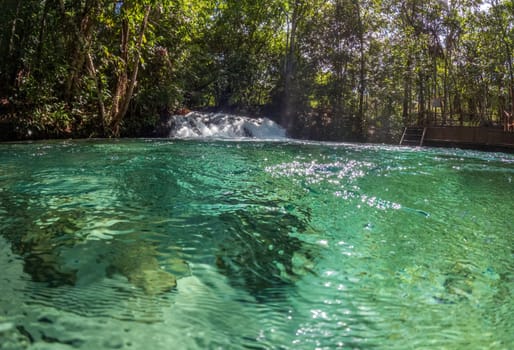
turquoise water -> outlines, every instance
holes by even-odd
[[[0,349],[480,349],[512,349],[514,345],[514,156],[500,153],[292,142],[144,140],[119,141],[75,141],[0,145]]]

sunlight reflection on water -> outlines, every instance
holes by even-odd
[[[107,349],[115,348],[271,348],[290,349],[373,348],[508,349],[513,342],[512,333],[513,228],[512,183],[514,159],[511,155],[464,151],[303,142],[254,142],[124,140],[116,141],[60,142],[0,145],[0,265],[3,271],[0,286],[0,341],[18,347],[25,343],[37,349],[53,346]]]

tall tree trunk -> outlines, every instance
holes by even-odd
[[[49,7],[50,1],[46,0],[44,2],[44,7],[39,26],[38,43],[36,51],[36,55],[35,62],[37,68],[40,68],[42,59],[42,54],[44,45],[46,30],[46,24],[50,5]]]
[[[437,100],[439,97],[437,85],[438,76],[437,75],[437,67],[438,69],[437,60],[437,54],[434,53],[432,60],[432,91],[430,91],[429,110],[432,113],[429,113],[429,119],[428,123],[430,126],[431,122],[435,125],[438,125],[437,116],[437,105],[439,104]],[[432,114],[432,121],[430,121],[430,114]]]
[[[509,78],[509,87],[510,107],[510,112],[511,118],[514,117],[514,72],[513,61],[512,56],[509,55],[508,58]]]
[[[409,52],[407,59],[406,68],[404,74],[404,89],[402,107],[402,118],[404,126],[408,126],[411,122],[411,112],[412,88],[412,59]]]
[[[7,57],[8,60],[12,62],[19,62],[16,56],[15,51],[16,43],[15,45],[16,39],[16,34],[22,2],[21,0],[18,0],[16,7],[15,15],[12,23],[11,27]],[[18,78],[18,74],[23,65],[21,62],[12,66],[8,70],[7,77],[9,81],[7,85],[11,85],[18,86],[19,84]]]
[[[106,118],[106,113],[105,106],[103,100],[103,89],[101,81],[98,77],[97,73],[91,53],[87,53],[87,65],[91,75],[95,83],[97,91],[97,101],[100,119],[102,125],[102,129],[105,130],[106,128],[105,124]]]
[[[128,65],[129,37],[130,33],[128,20],[124,19],[122,22],[121,34],[120,57],[121,65],[118,69],[118,73],[117,80],[113,96],[110,110],[108,120],[104,123],[107,127],[106,133],[115,137],[119,135],[119,122],[116,121],[120,114],[120,106],[122,97],[126,91],[128,83]]]
[[[442,111],[442,124],[445,125],[447,124],[448,113],[449,99],[449,70],[450,65],[449,61],[450,59],[448,56],[450,55],[450,51],[447,51],[444,57],[444,67],[443,88]],[[451,114],[450,112],[450,116],[451,118]],[[451,105],[450,108],[451,110]]]
[[[289,18],[289,14],[285,13],[288,18],[288,28],[286,44],[286,50],[284,68],[284,89],[282,105],[282,120],[281,124],[290,132],[294,126],[294,116],[297,112],[294,103],[295,95],[297,92],[294,88],[294,82],[297,66],[296,58],[297,50],[296,43],[298,26],[305,13],[306,6],[303,0],[293,0],[291,5],[292,7],[292,11]]]
[[[11,32],[9,42],[8,57],[12,57],[12,56],[14,52],[14,48],[16,33],[18,20],[19,18],[19,14],[21,6],[22,1],[18,0],[16,8],[15,16],[11,27]]]
[[[296,40],[297,20],[298,20],[296,7],[293,12],[290,25],[291,27],[287,37],[288,37],[286,48],[285,64],[284,71],[284,84],[283,117],[283,125],[289,132],[293,126],[293,114],[292,99],[293,95],[292,88],[296,63],[295,50],[296,52]]]
[[[419,74],[419,83],[418,90],[419,88],[418,97],[418,120],[417,122],[418,126],[424,125],[425,123],[425,102],[426,104],[425,97],[425,77],[422,71]]]
[[[70,24],[74,31],[72,38],[71,63],[69,68],[69,72],[64,85],[64,97],[67,102],[71,102],[71,101],[75,95],[79,82],[89,51],[93,38],[94,18],[99,8],[99,3],[97,0],[87,1],[87,2],[80,18],[80,24],[78,25],[71,19]],[[67,15],[63,13],[64,19]]]
[[[129,47],[130,30],[128,21],[124,20],[122,27],[122,40],[121,44],[122,52],[122,68],[118,78],[112,105],[109,115],[109,129],[108,131],[111,136],[120,137],[120,129],[121,123],[128,109],[136,85],[139,66],[139,62],[141,58],[141,50],[146,29],[151,9],[151,5],[146,5],[144,16],[136,44],[136,55],[130,60],[129,53]]]
[[[355,135],[358,139],[362,139],[363,135],[364,111],[364,94],[366,85],[365,84],[365,69],[364,40],[364,25],[362,21],[359,1],[355,1],[356,12],[358,20],[359,34],[359,84],[358,89],[359,97],[358,112],[357,117],[354,123],[354,130]]]

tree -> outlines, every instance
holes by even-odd
[[[293,136],[335,140],[364,140],[368,127],[394,137],[402,125],[461,124],[498,123],[504,110],[514,112],[514,51],[513,5],[511,0],[431,0],[423,2],[412,0],[270,0],[265,3],[255,0],[147,0],[143,1],[67,0],[22,1],[3,0],[0,16],[0,48],[5,54],[0,62],[0,119],[7,119],[21,138],[31,133],[38,137],[139,135],[149,133],[158,121],[182,106],[192,108],[215,108],[247,113],[265,113],[281,121]]]
[[[490,3],[491,8],[487,14],[486,20],[488,24],[485,38],[498,38],[496,40],[484,42],[484,45],[492,45],[491,49],[498,54],[493,58],[496,62],[495,67],[495,72],[498,76],[497,78],[499,85],[499,94],[506,96],[504,104],[499,101],[501,108],[508,110],[510,105],[510,113],[514,116],[514,22],[514,2],[506,0],[502,1],[498,0],[492,0]]]
[[[121,25],[120,46],[119,60],[116,69],[117,80],[112,97],[111,107],[106,124],[108,128],[108,133],[116,137],[120,137],[120,126],[122,121],[128,110],[130,102],[133,96],[135,86],[137,81],[145,34],[148,24],[149,16],[152,9],[152,3],[130,2],[124,1],[118,8]],[[139,28],[136,27],[139,23]]]

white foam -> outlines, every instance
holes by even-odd
[[[266,139],[282,139],[286,138],[286,130],[273,121],[267,118],[253,118],[235,115],[219,113],[209,113],[191,112],[186,115],[175,115],[171,117],[171,121],[172,129],[170,133],[170,137],[175,138],[243,138]]]

